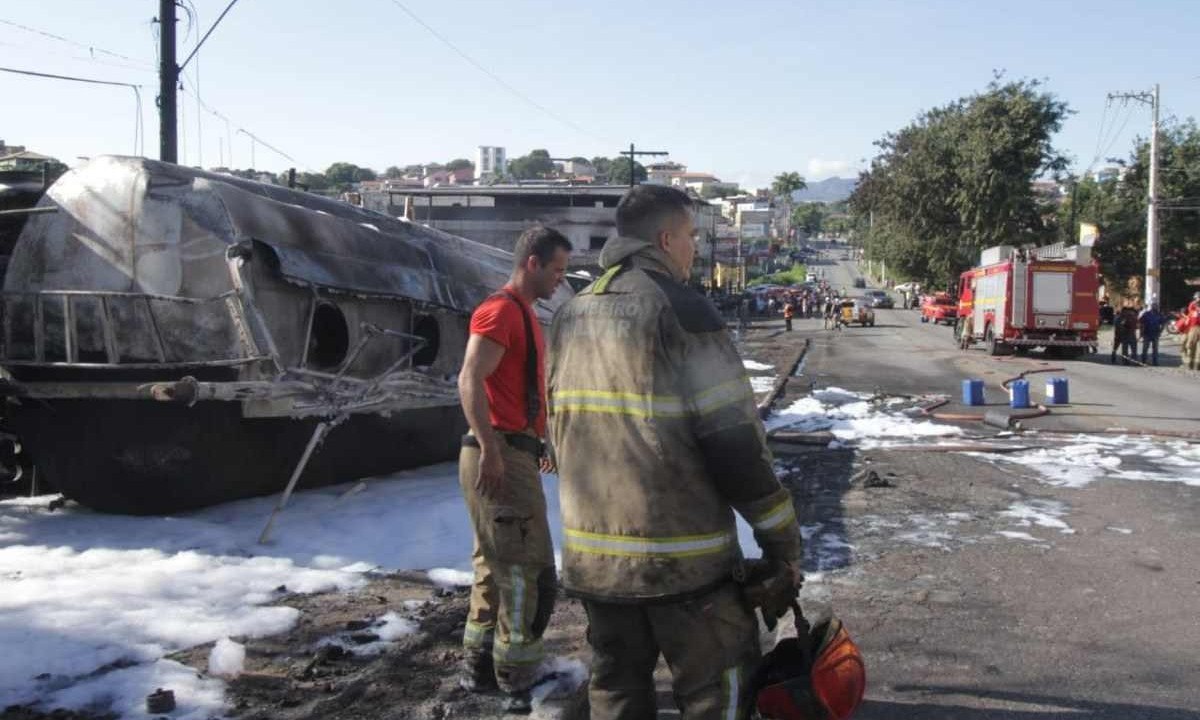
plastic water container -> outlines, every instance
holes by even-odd
[[[974,406],[984,405],[984,389],[983,380],[979,379],[968,379],[962,381],[962,401],[965,405]]]
[[[1029,382],[1023,379],[1019,379],[1014,381],[1009,385],[1010,407],[1016,409],[1022,409],[1030,407],[1030,399]]]
[[[1066,404],[1069,402],[1068,381],[1067,377],[1055,377],[1047,380],[1045,388],[1046,401],[1050,404]]]

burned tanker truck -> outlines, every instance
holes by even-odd
[[[469,313],[510,274],[511,255],[503,250],[306,193],[140,158],[100,157],[64,175],[50,188],[19,237],[4,281],[0,361],[6,415],[42,476],[69,497],[100,511],[142,514],[171,512],[281,491],[299,465],[299,487],[344,482],[453,458],[465,429],[455,382],[465,348]]]

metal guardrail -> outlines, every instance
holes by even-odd
[[[242,353],[234,357],[205,360],[167,360],[167,349],[153,303],[162,302],[184,305],[227,304],[227,298],[236,297],[235,290],[210,298],[193,298],[145,293],[75,290],[45,290],[40,291],[6,291],[0,294],[0,312],[3,316],[3,334],[0,349],[0,363],[10,365],[93,368],[120,368],[137,369],[204,366],[215,367],[240,365],[270,358],[253,353]],[[124,358],[117,337],[117,323],[113,316],[112,306],[113,300],[126,300],[144,305],[146,324],[139,323],[136,332],[147,333],[156,359],[148,362],[141,358]],[[78,317],[75,306],[84,299],[97,301],[99,309],[100,329],[105,362],[86,362],[80,360]],[[32,335],[32,358],[26,353],[14,354],[14,333],[14,309],[21,301],[32,305],[31,327],[25,327],[25,337]],[[47,307],[52,303],[57,305],[62,327],[62,360],[47,360]]]

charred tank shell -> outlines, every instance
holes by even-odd
[[[281,490],[313,426],[322,418],[338,418],[346,426],[332,433],[301,479],[301,485],[340,481],[451,458],[464,427],[452,378],[461,365],[470,311],[507,279],[512,257],[502,250],[305,193],[139,158],[100,157],[61,177],[40,202],[59,211],[30,217],[14,250],[3,288],[0,364],[11,374],[9,414],[42,470],[65,493],[102,510],[162,512]],[[180,380],[194,393],[187,402],[175,402]]]

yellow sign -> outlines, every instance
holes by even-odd
[[[1092,247],[1099,238],[1099,229],[1097,225],[1092,223],[1080,223],[1079,245],[1087,247]]]

